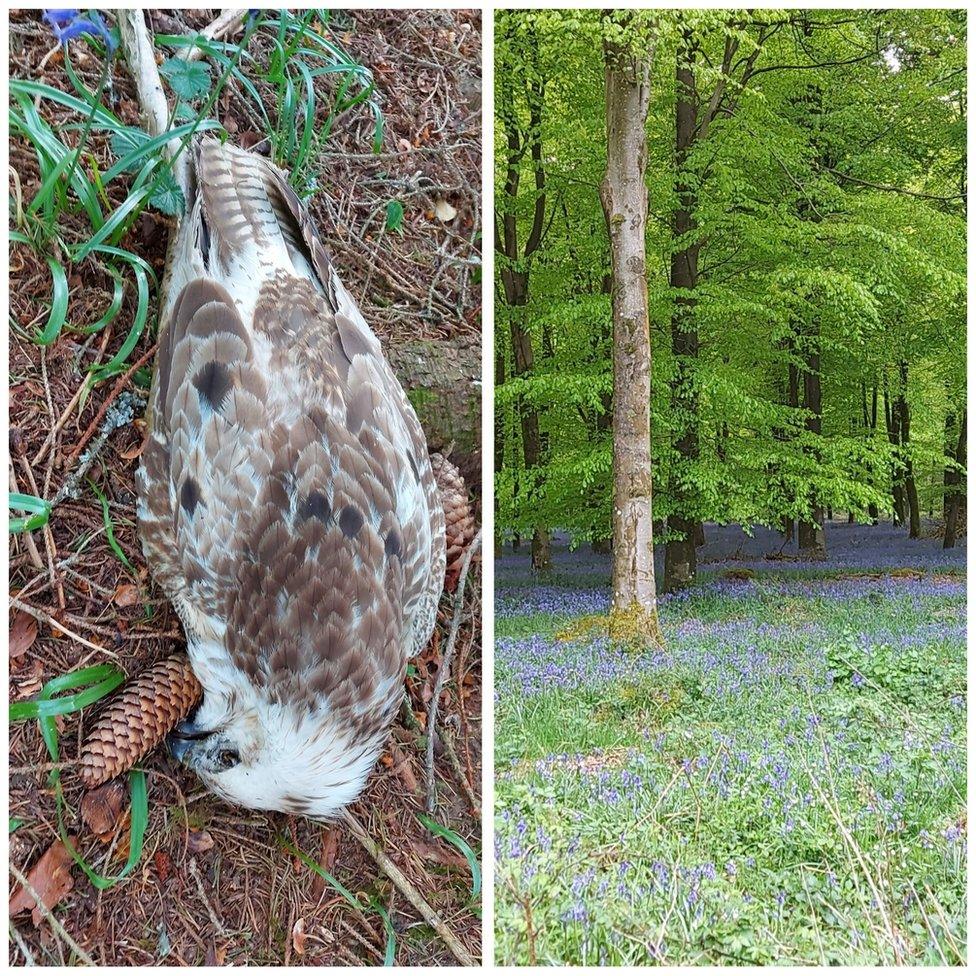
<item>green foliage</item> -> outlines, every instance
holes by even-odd
[[[113,665],[101,664],[63,674],[48,681],[35,699],[9,705],[8,718],[9,723],[31,720],[37,721],[53,767],[47,784],[53,789],[56,801],[58,831],[62,842],[72,858],[96,889],[103,890],[111,887],[123,880],[141,860],[148,821],[148,802],[145,775],[142,770],[133,770],[129,773],[131,805],[128,860],[117,876],[101,876],[78,850],[68,830],[65,818],[65,804],[60,776],[59,730],[58,717],[78,712],[109,694],[125,681],[125,674]]]
[[[173,56],[162,63],[159,67],[160,74],[168,83],[173,92],[178,98],[193,101],[204,96],[210,91],[212,82],[210,65],[202,60],[190,61]]]
[[[402,233],[402,227],[404,215],[404,209],[402,203],[396,200],[390,200],[387,205],[386,212],[386,231]]]
[[[947,443],[965,408],[965,19],[958,11],[710,11],[650,12],[640,22],[590,11],[546,10],[496,13],[496,213],[526,242],[539,206],[544,209],[542,243],[530,254],[498,252],[497,370],[505,377],[495,393],[501,466],[495,477],[499,533],[527,535],[538,525],[569,530],[575,538],[605,539],[610,531],[612,339],[609,250],[598,190],[605,168],[603,39],[653,46],[647,173],[650,218],[647,233],[648,296],[653,356],[652,429],[655,517],[778,525],[785,518],[810,518],[814,502],[868,519],[871,508],[888,514],[911,461],[923,513],[941,509]],[[690,45],[701,116],[717,88],[721,109],[678,169],[675,146],[676,62],[688,63]],[[911,438],[892,445],[884,421],[885,390],[892,403],[901,392],[900,363],[907,364]],[[699,281],[693,293],[670,287],[670,259],[693,243],[699,247]],[[818,354],[823,403],[821,432],[809,430],[802,385],[813,353]],[[530,409],[538,414],[543,457],[537,469],[525,470],[522,420]],[[672,229],[679,182],[693,197],[694,230],[679,238]],[[671,345],[674,321],[696,329],[701,344],[697,358],[677,357]],[[508,337],[514,326],[527,332],[532,348],[533,366],[519,373]],[[697,431],[698,458],[682,456],[676,444],[689,428]],[[524,275],[525,293],[515,304],[505,276]],[[789,405],[790,367],[799,372],[799,405]],[[544,163],[542,189],[530,144],[537,138]],[[673,395],[679,380],[695,396],[692,404]],[[721,68],[728,45],[736,45],[729,76]],[[877,423],[864,423],[876,390]],[[754,74],[740,82],[750,58]]]

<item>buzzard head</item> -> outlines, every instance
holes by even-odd
[[[167,738],[167,745],[175,758],[194,771],[210,790],[234,804],[253,809],[273,810],[319,818],[332,817],[357,798],[381,750],[381,740],[363,740],[332,714],[298,713],[286,706],[257,702],[209,707],[206,699],[192,719],[181,722]]]

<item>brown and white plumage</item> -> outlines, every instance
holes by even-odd
[[[280,171],[261,157],[207,139],[195,146],[191,198],[168,265],[158,358],[150,405],[150,435],[138,475],[140,532],[150,568],[180,613],[195,671],[206,693],[191,725],[181,730],[175,748],[213,790],[245,806],[327,816],[356,797],[375,761],[400,702],[406,660],[429,640],[444,577],[444,520],[421,426],[373,334],[342,283],[304,208]]]

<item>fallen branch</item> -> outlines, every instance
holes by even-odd
[[[151,136],[156,137],[168,131],[169,109],[155,58],[155,51],[142,9],[118,10],[117,19],[123,53],[133,79],[144,125]],[[184,196],[188,199],[189,178],[186,154],[180,152],[180,141],[174,138],[167,143],[164,152],[172,162],[172,173]]]
[[[39,621],[48,625],[60,631],[66,636],[95,651],[105,653],[108,649],[89,641],[67,628],[53,617],[45,612],[30,606],[11,596],[9,606],[27,613]]]
[[[387,856],[350,811],[345,809],[341,816],[345,824],[374,860],[380,868],[420,914],[424,920],[436,931],[458,961],[464,966],[475,967],[479,962],[473,957],[416,888]]]
[[[222,38],[233,32],[242,25],[248,13],[247,9],[232,10],[224,11],[209,25],[196,35],[209,41]],[[188,62],[192,62],[201,58],[204,52],[200,46],[194,45],[183,48],[176,56]]]
[[[483,530],[479,529],[465,555],[460,574],[455,596],[454,611],[448,639],[437,676],[429,709],[426,726],[426,769],[427,797],[426,808],[428,813],[433,813],[435,804],[434,743],[439,700],[446,677],[450,672],[450,667],[459,630],[463,611],[465,583],[473,557],[481,547]]]

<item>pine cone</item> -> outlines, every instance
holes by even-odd
[[[465,484],[457,467],[441,454],[432,454],[431,461],[434,476],[438,486],[445,515],[447,546],[447,562],[444,590],[453,593],[457,585],[465,552],[473,539],[476,531],[473,513]]]
[[[97,723],[83,745],[80,762],[82,783],[91,789],[125,772],[160,743],[179,721],[187,715],[201,697],[202,689],[193,672],[188,658],[183,652],[165,658],[128,683],[117,697],[101,712]]]

